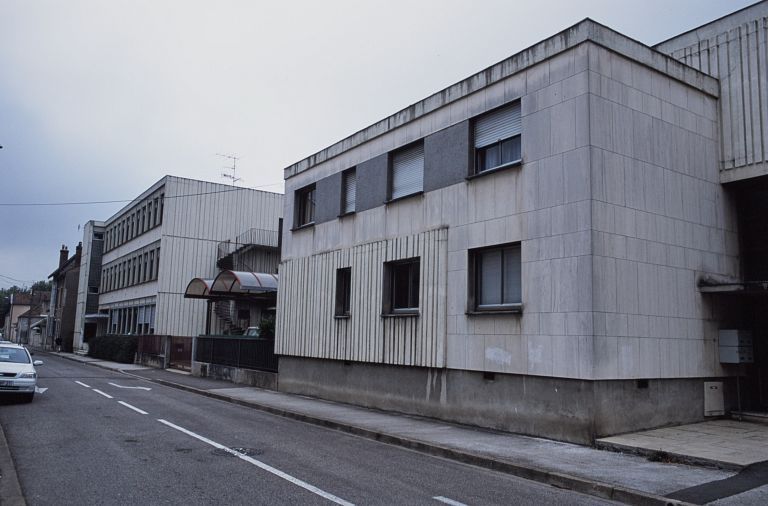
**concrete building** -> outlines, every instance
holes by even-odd
[[[50,314],[47,330],[48,342],[44,345],[53,346],[60,338],[62,351],[72,351],[75,325],[78,288],[80,273],[80,264],[82,248],[82,243],[78,243],[75,254],[70,257],[67,247],[63,245],[60,251],[59,264],[57,269],[48,276],[52,282]]]
[[[51,299],[51,292],[30,291],[32,292],[26,292],[12,293],[8,298],[8,311],[2,323],[2,331],[3,339],[12,341],[12,342],[25,344],[29,343],[30,331],[30,316],[47,313]]]
[[[47,334],[46,329],[50,313],[50,293],[42,292],[40,297],[36,298],[36,302],[30,306],[30,309],[18,317],[18,342],[30,345],[34,347],[44,347]]]
[[[765,30],[768,5],[764,2],[652,48],[588,19],[421,101],[285,169],[286,189],[285,217],[278,308],[276,352],[281,355],[279,390],[570,441],[591,442],[595,437],[670,424],[696,421],[739,405],[735,377],[747,377],[749,365],[722,363],[720,330],[743,330],[757,324],[742,317],[736,296],[712,295],[708,286],[750,286],[744,282],[767,279],[764,234],[752,253],[740,253],[740,242],[765,227],[765,197],[763,180],[742,182],[752,196],[747,207],[763,218],[739,228],[740,193],[724,185],[743,178],[765,177]],[[754,337],[765,350],[765,326]],[[752,301],[765,310],[764,297]]]
[[[86,228],[85,235],[103,233],[103,252],[101,256],[98,312],[93,316],[87,302],[79,307],[81,321],[87,323],[90,319],[97,322],[96,334],[124,334],[143,335],[158,334],[191,338],[205,331],[206,306],[204,301],[184,297],[185,289],[190,280],[196,277],[213,278],[217,272],[217,245],[253,227],[277,232],[282,211],[282,195],[278,194],[171,176],[165,176],[110,218],[101,225],[97,222]],[[97,256],[98,247],[93,245],[88,254]]]
[[[76,306],[76,315],[74,327],[73,350],[83,350],[85,341],[96,335],[99,320],[105,319],[109,316],[98,313],[99,293],[101,282],[101,270],[104,245],[104,235],[105,227],[103,222],[91,220],[85,224],[83,237]]]

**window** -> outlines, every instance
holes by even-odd
[[[99,288],[95,286],[89,286],[88,289],[88,293],[91,294],[98,294],[99,292]]]
[[[314,223],[315,209],[315,185],[313,184],[295,191],[295,214],[296,212],[295,225],[296,228]]]
[[[356,203],[356,172],[354,168],[348,170],[343,173],[342,178],[341,213],[342,215],[354,212]]]
[[[351,268],[349,267],[337,269],[336,274],[336,286],[335,309],[335,316],[340,317],[345,317],[350,315],[351,299]]]
[[[419,288],[420,258],[413,258],[405,260],[384,263],[384,314],[418,314],[419,302]]]
[[[522,300],[521,281],[521,252],[520,243],[470,251],[469,259],[470,263],[470,312],[496,311],[520,312]]]
[[[474,129],[475,161],[475,174],[501,167],[521,161],[521,132],[522,128],[520,102],[518,101],[510,105],[501,108],[479,117],[475,122]]]
[[[94,232],[93,236],[94,240],[103,240],[104,236],[105,235],[101,232]]]
[[[392,154],[389,184],[389,199],[393,200],[413,194],[421,192],[423,188],[424,160],[424,149],[422,142],[398,151]]]

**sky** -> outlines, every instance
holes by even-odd
[[[262,1],[206,0],[0,0],[0,167],[0,204],[41,204],[132,199],[166,174],[226,183],[221,174],[231,161],[216,154],[236,155],[239,185],[282,193],[282,169],[363,128],[588,17],[647,44],[653,44],[753,3],[749,0],[537,0],[385,0]],[[82,238],[82,224],[91,219],[106,220],[125,204],[0,205],[0,288],[31,283],[46,278],[56,268],[62,243],[72,251]]]

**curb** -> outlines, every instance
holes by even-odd
[[[102,368],[154,383],[265,412],[275,415],[323,427],[439,457],[507,474],[556,487],[604,499],[640,506],[686,506],[690,503],[668,498],[652,493],[556,472],[528,465],[522,465],[481,455],[408,438],[371,430],[336,421],[243,400],[220,394],[157,378],[146,378],[128,371],[108,368],[92,362],[83,362],[67,357],[62,357],[73,361]]]
[[[13,461],[2,426],[0,426],[0,504],[7,506],[26,506],[26,502],[20,485]]]

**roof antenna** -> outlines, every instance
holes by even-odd
[[[221,175],[221,177],[231,180],[233,186],[235,186],[235,183],[242,180],[242,178],[236,177],[236,163],[240,158],[236,156],[228,154],[224,154],[216,153],[216,155],[232,160],[232,166],[223,168],[226,170],[230,170],[233,172],[230,174],[224,171]]]

